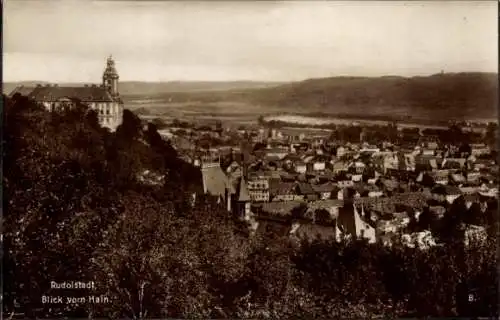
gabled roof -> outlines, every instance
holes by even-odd
[[[466,180],[466,178],[461,174],[451,174],[451,177],[454,181],[459,182],[465,182]]]
[[[227,172],[234,172],[236,170],[241,169],[241,165],[237,162],[239,161],[234,160],[227,166],[226,171]]]
[[[209,167],[201,169],[204,193],[216,196],[220,196],[225,197],[227,189],[230,193],[234,193],[234,188],[231,184],[228,178],[219,166]]]
[[[372,226],[362,219],[354,204],[352,206],[344,207],[339,209],[339,214],[337,220],[337,224],[342,232],[347,235],[351,235],[355,237],[359,236],[361,230],[369,228],[373,228]]]
[[[285,161],[289,160],[290,161],[295,162],[301,160],[300,156],[296,154],[294,154],[290,153],[286,155],[283,159]]]
[[[445,168],[462,168],[465,164],[467,160],[464,158],[447,158],[443,160],[442,167]]]
[[[430,173],[430,176],[434,178],[435,179],[441,178],[442,179],[447,179],[449,176],[449,171],[447,170],[437,170],[439,171],[434,171]]]
[[[270,180],[270,191],[271,195],[275,196],[276,195],[281,195],[296,194],[295,189],[297,185],[295,182],[285,182],[273,180]]]
[[[437,167],[437,160],[435,159],[431,159],[430,158],[429,163],[432,169],[437,169],[438,165]]]
[[[472,193],[470,194],[466,194],[463,196],[465,201],[468,202],[474,202],[479,203],[480,199],[480,195],[477,193]]]
[[[298,174],[296,173],[291,173],[283,171],[281,172],[280,173],[280,179],[275,178],[272,179],[275,181],[277,181],[282,179],[285,180],[296,180],[298,176]]]
[[[383,182],[384,187],[389,190],[391,190],[395,189],[399,187],[399,182],[395,180],[389,179],[385,179]]]
[[[110,102],[115,101],[106,88],[99,86],[70,87],[48,86],[36,86],[33,90],[28,96],[32,99],[39,101],[56,101],[63,97],[67,97],[76,98],[84,102]]]
[[[315,155],[307,155],[309,156],[305,156],[303,160],[306,163],[312,162],[315,158]]]
[[[333,199],[329,199],[331,200],[318,200],[308,203],[308,207],[312,210],[325,209],[336,207],[334,208],[339,208],[343,206],[343,200]]]
[[[288,154],[289,152],[289,150],[285,148],[281,148],[277,147],[279,148],[274,148],[266,149],[265,152],[267,154],[271,154],[275,153],[280,154]]]
[[[315,192],[312,187],[311,184],[307,183],[300,183],[298,184],[299,192],[304,195],[307,194],[314,194]]]
[[[461,195],[462,193],[463,192],[459,188],[455,186],[445,185],[437,185],[437,186],[433,188],[431,192],[436,194],[447,195]]]
[[[263,203],[260,207],[263,212],[267,212],[267,213],[275,215],[284,216],[290,215],[293,209],[300,206],[300,205],[304,203],[305,202],[299,201],[282,201],[278,202],[273,202]]]
[[[251,201],[247,187],[245,179],[242,177],[240,180],[239,184],[238,195],[238,201],[241,202],[247,202]]]
[[[316,192],[331,192],[335,190],[336,188],[336,186],[334,184],[330,183],[324,183],[326,184],[316,185],[317,184],[312,185],[312,189]]]
[[[21,86],[17,86],[9,95],[10,99],[11,98],[17,93],[21,94],[23,96],[28,96],[35,88],[36,87],[29,86],[19,85]]]
[[[438,215],[442,215],[442,214],[446,213],[446,208],[442,207],[444,206],[429,206],[429,210],[430,212]]]

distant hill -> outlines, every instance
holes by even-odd
[[[246,81],[229,81],[225,82],[195,81],[191,81],[185,82],[181,81],[165,82],[151,82],[129,81],[119,82],[119,87],[121,95],[153,95],[174,92],[197,92],[201,91],[205,92],[216,91],[222,91],[240,89],[251,89],[273,87],[284,84],[281,82],[268,82]],[[8,82],[3,84],[3,93],[9,94],[15,87],[20,85],[29,86],[35,86],[38,84],[49,84],[49,82],[37,81],[23,81],[21,82]],[[60,83],[61,86],[83,86],[85,83]]]
[[[288,83],[273,87],[212,92],[169,93],[155,96],[156,99],[164,99],[169,102],[190,102],[213,103],[223,101],[233,101],[244,102],[250,105],[277,107],[288,113],[302,112],[322,112],[332,114],[363,114],[410,115],[415,118],[469,118],[496,118],[498,105],[498,81],[497,74],[491,73],[450,73],[421,77],[423,76],[409,78],[393,76],[379,77],[340,77],[311,79],[299,82]]]
[[[423,77],[406,78],[402,77],[390,77],[368,78],[345,77],[314,79],[283,85],[276,88],[268,88],[255,91],[247,96],[253,103],[280,106],[289,109],[316,107],[325,111],[331,111],[365,113],[384,113],[411,114],[417,117],[455,117],[459,118],[482,117],[492,117],[496,118],[498,106],[498,75],[491,73],[458,73],[454,74],[441,74]]]
[[[39,81],[22,81],[18,82],[4,82],[2,85],[2,93],[4,94],[8,94],[12,92],[15,88],[21,85],[28,87],[33,87],[37,85],[38,84],[43,84],[41,85],[49,84],[49,82]]]
[[[498,106],[498,77],[496,73],[447,73],[428,76],[410,77],[387,76],[383,77],[343,77],[321,78],[289,83],[241,81],[227,82],[166,82],[162,83],[132,82],[120,82],[120,91],[126,103],[137,104],[145,98],[155,99],[157,105],[172,103],[196,103],[241,102],[251,106],[270,107],[282,109],[284,113],[309,112],[333,114],[374,115],[410,115],[416,119],[461,119],[496,118]],[[16,84],[5,83],[3,92],[10,92]],[[141,107],[148,108],[147,103]]]

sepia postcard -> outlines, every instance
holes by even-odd
[[[60,1],[7,0],[3,1],[2,144],[2,319],[185,319],[280,319],[499,318],[497,242],[498,228],[498,1]]]

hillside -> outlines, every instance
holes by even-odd
[[[496,117],[498,94],[498,83],[497,74],[475,73],[460,73],[458,74],[443,74],[424,77],[414,77],[410,78],[396,77],[366,78],[335,78],[313,79],[291,84],[284,85],[277,88],[262,89],[246,95],[253,103],[280,106],[291,109],[298,108],[320,107],[328,112],[383,113],[399,114],[408,113],[418,117],[436,116],[445,117],[452,115],[456,117]]]
[[[277,108],[289,113],[320,112],[329,114],[358,115],[410,115],[416,119],[457,119],[496,118],[498,101],[498,88],[497,75],[490,73],[459,73],[407,78],[394,76],[373,78],[365,77],[341,77],[313,79],[266,88],[221,91],[213,92],[191,92],[163,93],[149,97],[156,99],[156,103],[194,103],[241,102],[255,106]],[[139,96],[128,96],[130,102]]]
[[[281,110],[288,113],[318,113],[351,115],[410,115],[415,119],[439,119],[443,120],[460,119],[496,118],[498,103],[498,79],[496,73],[451,73],[407,78],[394,76],[378,77],[339,77],[312,79],[292,83],[252,82],[245,81],[227,82],[167,82],[163,83],[127,82],[120,83],[120,91],[126,103],[131,106],[149,107],[144,98],[154,101],[156,108],[173,103],[192,103],[200,105],[224,102],[238,102],[247,105],[246,110],[252,113],[252,105],[259,114],[263,107]],[[3,89],[13,88],[12,84],[6,83]]]

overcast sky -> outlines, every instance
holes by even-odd
[[[390,2],[283,1],[277,2],[202,2],[70,1],[38,1],[4,0],[4,81],[34,80],[60,82],[100,82],[106,58],[111,53],[116,61],[121,80],[160,81],[183,80],[260,80],[283,81],[343,75],[362,76],[401,75],[405,76],[434,74],[441,71],[450,72],[475,71],[496,72],[498,63],[497,2],[464,1]]]

